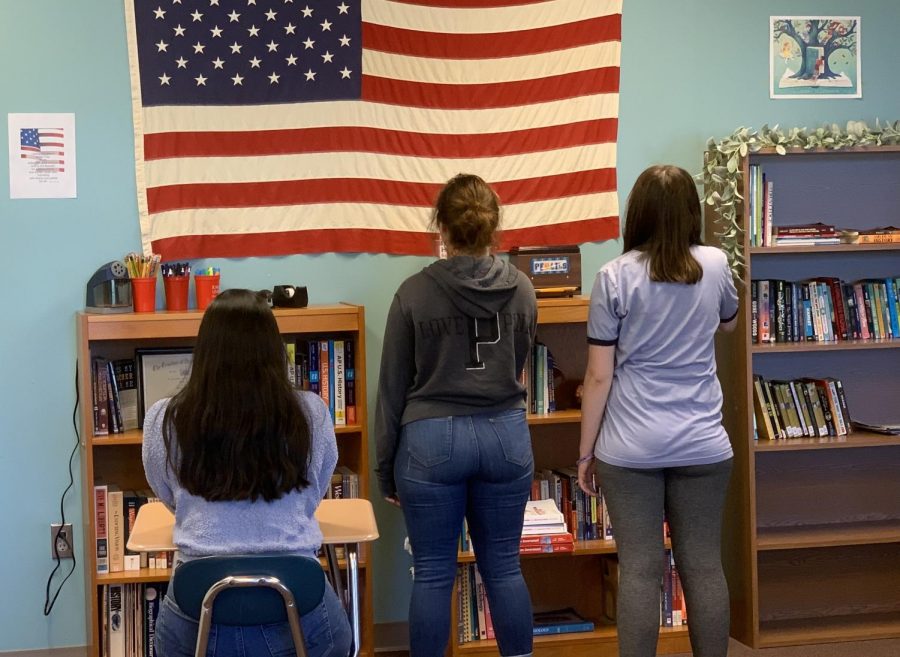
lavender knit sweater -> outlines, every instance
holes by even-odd
[[[160,400],[149,409],[144,422],[143,462],[147,480],[154,492],[167,507],[174,510],[176,521],[173,538],[180,552],[188,557],[258,553],[287,553],[314,556],[321,544],[322,535],[314,516],[315,510],[327,491],[337,460],[337,448],[333,424],[328,410],[321,399],[313,393],[301,392],[298,396],[311,428],[311,453],[307,488],[287,494],[275,501],[247,501],[211,502],[188,493],[180,484],[171,468],[167,466],[166,450],[162,434],[162,422],[169,399]]]

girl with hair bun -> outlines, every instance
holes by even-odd
[[[519,562],[519,542],[534,469],[530,438],[525,416],[525,387],[519,379],[535,333],[537,309],[534,290],[527,277],[491,252],[499,225],[499,201],[493,190],[477,175],[461,174],[450,180],[438,195],[432,220],[447,248],[448,258],[434,263],[407,279],[396,292],[388,315],[382,355],[375,424],[378,481],[384,498],[403,509],[413,553],[415,575],[409,616],[411,657],[431,657],[444,654],[450,631],[450,609],[459,534],[465,517],[489,602],[500,653],[503,657],[526,657],[532,654],[532,609]]]

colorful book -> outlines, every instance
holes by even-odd
[[[535,612],[533,616],[533,635],[540,635],[581,632],[589,632],[594,630],[594,623],[584,618],[572,608],[549,611]]]

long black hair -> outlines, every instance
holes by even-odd
[[[164,416],[163,435],[170,464],[182,486],[190,493],[211,501],[263,500],[271,501],[308,485],[307,473],[310,455],[310,426],[287,376],[285,347],[274,316],[263,293],[230,288],[218,295],[205,312],[198,332],[189,382],[170,401]],[[173,460],[173,440],[177,445],[178,458]]]

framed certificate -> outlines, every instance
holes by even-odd
[[[192,363],[192,348],[177,348],[175,349],[139,349],[135,352],[138,366],[139,396],[138,408],[140,415],[139,422],[142,427],[145,414],[153,404],[161,399],[173,396],[187,383],[190,375]]]

